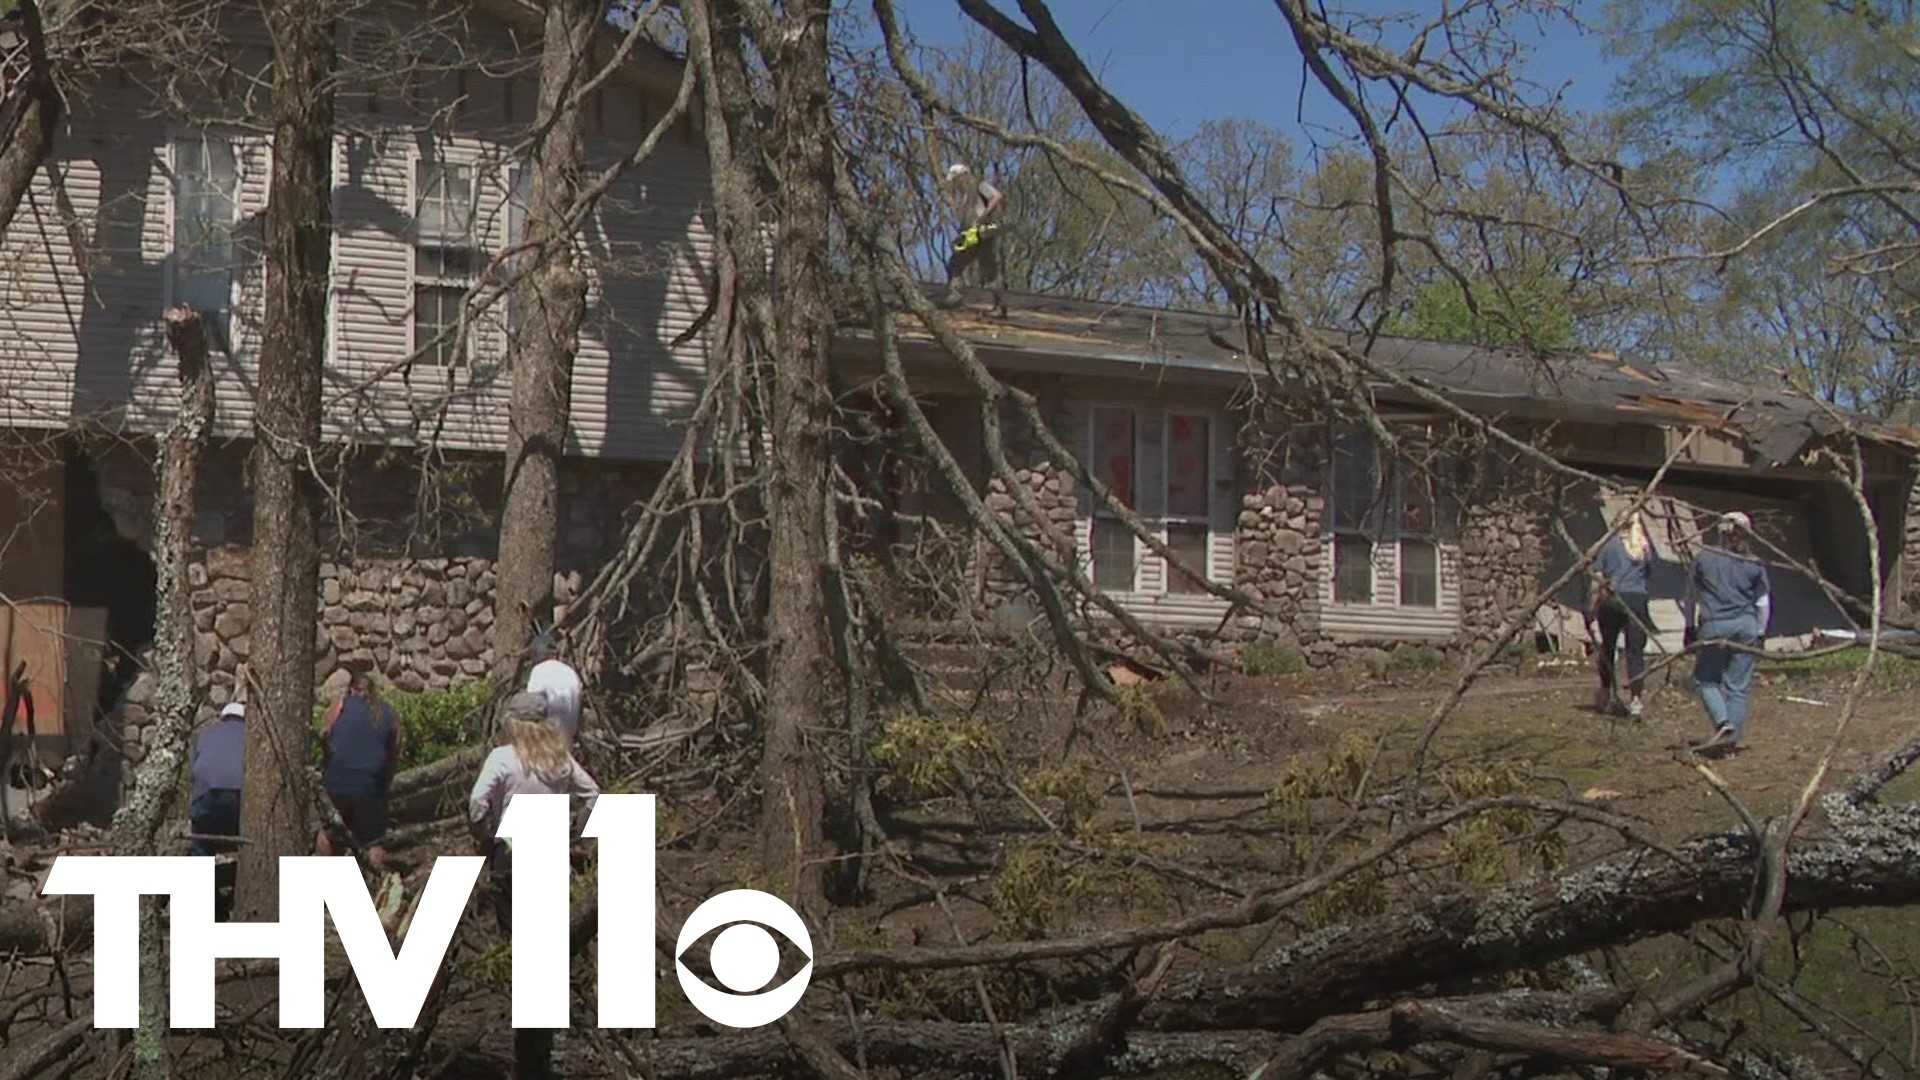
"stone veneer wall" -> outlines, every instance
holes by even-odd
[[[1320,629],[1320,592],[1327,554],[1321,533],[1326,462],[1320,421],[1278,412],[1237,432],[1236,583],[1271,607],[1267,612],[1231,620],[1215,640],[1234,645],[1259,643],[1299,649],[1315,667],[1332,662],[1347,651],[1375,652],[1393,643],[1323,638]],[[1543,583],[1549,556],[1549,497],[1537,469],[1489,460],[1461,470],[1458,571],[1460,575],[1461,630],[1452,640],[1418,643],[1447,651],[1492,640],[1508,620],[1522,613]],[[1003,420],[1017,481],[1025,486],[1055,529],[1052,535],[1062,557],[1072,557],[1073,527],[1084,511],[1073,477],[1047,463],[1037,441],[1010,412]],[[988,608],[1030,595],[996,552],[982,543],[986,565],[983,601]],[[1015,523],[1026,536],[1038,540],[1044,533],[997,478],[988,476],[984,484],[988,507]],[[1067,431],[1067,399],[1057,386],[1033,386],[1057,431]]]
[[[343,687],[347,666],[372,669],[400,692],[439,691],[489,671],[499,477],[498,461],[476,458],[434,482],[436,514],[419,512],[421,479],[416,470],[362,464],[349,468],[343,487],[358,524],[349,538],[334,532],[322,541],[330,556],[322,565],[316,677],[331,691]],[[231,701],[250,648],[250,508],[241,449],[210,452],[202,468],[192,570],[196,663],[208,681],[208,709]],[[621,541],[624,514],[653,490],[660,468],[570,460],[563,469],[555,619]],[[97,461],[103,500],[120,530],[145,546],[151,543],[152,473],[149,464],[130,451],[118,450]],[[125,696],[117,724],[129,768],[142,760],[154,680],[142,674]]]
[[[1022,507],[1013,489],[992,472],[982,453],[980,465],[985,478],[984,497],[988,508],[1013,524],[1020,534],[1040,547],[1051,547],[1053,555],[1067,566],[1076,558],[1076,524],[1082,513],[1077,477],[1052,463],[1040,438],[1016,407],[1009,405],[1002,410],[1001,421],[1005,451],[1016,482],[1023,486],[1042,516],[1039,520]],[[1040,610],[1021,574],[1009,566],[999,550],[983,540],[983,605],[991,608],[1020,599]],[[1074,445],[1066,433],[1072,431],[1068,400],[1056,384],[1044,383],[1026,387],[1039,399],[1041,410],[1055,437]]]
[[[1514,460],[1506,453],[1489,450],[1477,462],[1458,493],[1461,507],[1460,537],[1461,621],[1463,643],[1478,644],[1493,640],[1510,620],[1525,615],[1535,595],[1546,586],[1552,545],[1551,515],[1591,502],[1595,495],[1578,483],[1567,487],[1530,461]],[[1529,622],[1515,641],[1530,644]]]
[[[1325,556],[1321,533],[1324,505],[1321,479],[1325,462],[1316,432],[1289,415],[1239,416],[1243,427],[1237,431],[1236,484],[1240,499],[1235,548],[1235,581],[1249,593],[1270,605],[1270,611],[1244,624],[1235,637],[1288,648],[1311,648],[1320,640],[1319,582]]]
[[[1257,629],[1236,634],[1237,638],[1261,641],[1285,647],[1300,647],[1314,642],[1319,637],[1319,606],[1318,585],[1324,546],[1319,535],[1323,502],[1318,490],[1305,484],[1272,482],[1254,490],[1243,490],[1236,539],[1236,584],[1272,608],[1257,622]]]

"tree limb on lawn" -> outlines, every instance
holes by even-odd
[[[1477,893],[1442,895],[1380,918],[1330,928],[1306,937],[1247,966],[1195,972],[1167,987],[1143,1015],[1142,1023],[1157,1030],[1258,1029],[1298,1030],[1325,1016],[1361,1009],[1367,1002],[1435,983],[1533,967],[1604,945],[1621,944],[1680,930],[1707,919],[1741,917],[1752,894],[1759,850],[1751,836],[1727,833],[1681,844],[1678,859],[1637,851],[1586,868]],[[1920,903],[1920,814],[1897,808],[1863,814],[1826,836],[1806,841],[1786,859],[1787,884],[1783,912]]]
[[[1728,1076],[1729,1070],[1683,1047],[1648,1036],[1586,1030],[1568,1030],[1476,1013],[1435,1002],[1409,1001],[1380,1011],[1324,1019],[1275,1057],[1263,1075],[1270,1080],[1297,1080],[1311,1075],[1336,1053],[1365,1049],[1404,1049],[1427,1042],[1446,1042],[1474,1049],[1512,1053],[1558,1062],[1667,1073]]]
[[[1098,1004],[1076,1010],[1077,1026],[1064,1030],[1061,1023],[995,1026],[985,1023],[904,1022],[824,1023],[807,1022],[809,1049],[830,1047],[850,1060],[863,1050],[868,1068],[951,1069],[975,1073],[1000,1055],[1003,1037],[1019,1061],[1022,1077],[1054,1076],[1069,1045],[1082,1042],[1070,1036],[1095,1017]],[[811,1069],[787,1035],[776,1029],[768,1033],[730,1033],[724,1036],[634,1040],[629,1046],[650,1080],[729,1080],[736,1077],[806,1073]],[[1135,1034],[1107,1068],[1106,1076],[1136,1075],[1182,1065],[1221,1063],[1246,1074],[1277,1050],[1278,1039],[1265,1033],[1213,1032],[1201,1034]]]

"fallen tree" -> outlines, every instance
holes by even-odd
[[[1723,834],[1690,841],[1668,854],[1637,850],[1577,871],[1516,883],[1483,893],[1439,896],[1389,915],[1313,934],[1246,967],[1197,972],[1171,985],[1142,1021],[1157,1030],[1253,1027],[1293,1031],[1329,1013],[1354,1009],[1371,999],[1437,982],[1529,968],[1586,951],[1674,932],[1707,920],[1743,917],[1754,893],[1760,844],[1745,834]],[[1898,906],[1920,902],[1920,807],[1867,812],[1825,837],[1801,842],[1787,857],[1786,913],[1857,907]]]

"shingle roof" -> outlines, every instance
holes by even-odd
[[[1684,363],[1630,361],[1609,353],[1567,352],[1544,356],[1519,351],[1399,338],[1376,338],[1368,355],[1379,367],[1446,396],[1474,412],[1605,420],[1609,417],[1659,425],[1701,424],[1738,432],[1760,459],[1777,464],[1791,460],[1813,439],[1835,433],[1849,423],[1866,438],[1911,450],[1920,449],[1920,429],[1829,408],[1780,382],[1770,385],[1721,377]],[[1230,316],[1007,293],[1005,317],[992,314],[970,294],[970,302],[950,312],[954,325],[976,345],[1013,353],[1083,359],[1087,362],[1185,369],[1246,376],[1252,372],[1240,323]],[[1364,335],[1330,335],[1358,350],[1366,348]],[[1379,379],[1377,390],[1387,400],[1407,392]]]

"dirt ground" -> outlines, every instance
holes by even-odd
[[[858,945],[941,945],[1155,920],[1219,906],[1327,856],[1343,830],[1349,843],[1383,826],[1365,809],[1404,778],[1412,746],[1456,678],[1450,668],[1210,679],[1205,702],[1172,680],[1130,694],[1127,709],[1094,708],[1076,718],[1073,699],[1011,688],[964,723],[946,718],[921,725],[942,741],[940,753],[880,761],[876,805],[903,862],[870,872],[853,902],[837,909],[815,943],[815,956]],[[1643,719],[1612,718],[1592,711],[1593,677],[1581,663],[1526,663],[1478,682],[1433,745],[1435,771],[1463,785],[1503,769],[1523,791],[1602,803],[1664,841],[1737,827],[1738,817],[1689,766],[1684,748],[1710,734],[1697,698],[1658,676]],[[1764,818],[1788,807],[1834,731],[1858,655],[1762,666],[1745,751],[1713,764],[1734,794]],[[1837,1000],[1890,1060],[1913,1060],[1920,1048],[1908,987],[1920,981],[1908,911],[1861,913],[1827,935],[1794,978],[1805,994]],[[758,886],[750,863],[756,798],[719,780],[662,793],[661,839],[679,839],[662,852],[658,882],[668,927],[720,889]],[[447,1075],[494,1076],[510,1061],[508,950],[489,919],[476,918],[455,949],[456,990],[429,1055]],[[1920,730],[1920,662],[1888,660],[1873,681],[1836,757],[1832,785]],[[939,972],[929,977],[853,979],[850,990],[879,1015],[971,1017],[978,991],[968,976]],[[557,1042],[562,1076],[612,1075],[601,1036],[576,1028]],[[1397,901],[1391,882],[1379,896],[1331,895],[1306,917],[1324,923],[1362,917]],[[691,1034],[696,1023],[663,963],[659,1035]],[[1220,963],[1242,962],[1277,940],[1271,927],[1202,944]],[[1014,981],[992,984],[1003,1021],[1043,1007],[1046,995]],[[1630,956],[1643,972],[1685,966],[1685,948],[1669,942]],[[440,853],[467,854],[463,832],[455,828],[404,855],[418,867]],[[1796,1039],[1795,1022],[1760,1002],[1737,1007],[1762,1027]],[[209,1068],[221,1045],[203,1038],[181,1042],[182,1060]],[[1559,866],[1606,852],[1598,838],[1558,854]],[[631,777],[608,790],[656,790],[648,777]],[[1509,859],[1487,883],[1530,870]],[[949,903],[939,907],[924,882],[938,877]],[[221,1002],[233,1008],[248,991],[223,988]],[[35,1026],[23,1020],[7,1036],[31,1040]],[[1904,781],[1889,797],[1920,790],[1920,782]],[[591,987],[591,951],[579,971]]]
[[[1444,763],[1525,762],[1545,781],[1564,780],[1563,794],[1603,799],[1618,810],[1648,819],[1669,839],[1738,826],[1738,816],[1693,772],[1686,749],[1713,734],[1701,703],[1679,680],[1655,676],[1644,715],[1637,719],[1601,715],[1592,708],[1597,679],[1580,663],[1563,661],[1477,683],[1438,735],[1431,752]],[[1433,712],[1453,688],[1455,673],[1448,670],[1347,689],[1309,684],[1294,689],[1282,680],[1234,680],[1219,695],[1223,704],[1189,730],[1184,746],[1141,766],[1142,787],[1271,788],[1290,755],[1328,753],[1344,738],[1380,739],[1383,768],[1403,765]],[[1834,733],[1859,662],[1855,653],[1839,659],[1766,664],[1756,676],[1751,713],[1742,752],[1712,764],[1733,791],[1758,815],[1783,813],[1798,794]],[[1842,779],[1920,731],[1914,692],[1920,689],[1920,662],[1883,658],[1835,757],[1832,775]],[[1168,715],[1192,709],[1182,703],[1168,706]]]
[[[1042,932],[1058,934],[1177,916],[1227,903],[1320,855],[1316,845],[1353,810],[1342,804],[1297,816],[1275,800],[1291,770],[1372,770],[1371,789],[1384,791],[1406,770],[1407,754],[1456,676],[1449,668],[1372,677],[1327,673],[1267,678],[1220,678],[1206,684],[1211,704],[1171,682],[1149,688],[1158,716],[1127,716],[1097,709],[1080,718],[1081,734],[1071,737],[1071,700],[1050,700],[1044,721],[1033,698],[1015,718],[988,725],[1004,744],[976,759],[979,768],[1001,767],[1027,787],[1028,805],[951,793],[878,800],[889,837],[908,852],[913,872],[942,878],[949,904],[937,908],[927,890],[897,875],[876,871],[862,901],[837,910],[815,952],[856,945],[943,945]],[[1476,684],[1433,745],[1438,771],[1463,775],[1504,764],[1524,773],[1526,789],[1544,795],[1600,801],[1665,841],[1737,827],[1737,816],[1688,765],[1685,748],[1711,734],[1700,705],[1688,690],[1657,677],[1644,718],[1599,716],[1591,707],[1595,681],[1583,664],[1562,662],[1511,670]],[[1858,657],[1764,666],[1756,681],[1747,748],[1713,767],[1758,816],[1780,813],[1793,801],[1837,724]],[[1830,932],[1794,981],[1808,996],[1829,998],[1892,1058],[1911,1060],[1920,1050],[1903,996],[1909,980],[1920,982],[1908,911],[1861,913],[1844,935]],[[1920,730],[1920,662],[1887,662],[1871,684],[1834,763],[1836,782]],[[741,830],[713,827],[661,858],[662,907],[674,919],[718,889],[755,884]],[[862,1005],[881,1015],[972,1019],[976,987],[967,976],[939,972],[929,977],[851,980]],[[465,1072],[505,1058],[507,1039],[487,1015],[504,1015],[506,986],[497,984],[443,1019],[443,1035],[472,1035]],[[1622,960],[1653,980],[1681,978],[1694,960],[1672,940],[1632,949]],[[1734,1009],[1792,1046],[1838,1065],[1789,1018],[1757,1001]],[[662,837],[692,828],[728,804],[718,790],[703,798],[667,798]],[[1202,945],[1222,963],[1242,962],[1278,940],[1270,927]],[[589,1037],[576,1030],[557,1044],[566,1076],[603,1075]],[[1045,1004],[1014,981],[994,981],[1002,1021]],[[1316,915],[1324,922],[1362,916],[1393,900],[1332,896]],[[662,1036],[693,1020],[669,982],[662,982]],[[727,815],[750,829],[751,800],[735,803]],[[1157,867],[1117,869],[1128,853],[1159,861]],[[1569,850],[1563,865],[1612,849],[1597,839],[1591,851]],[[1870,937],[1882,960],[1862,961],[1860,939]],[[1091,791],[1060,779],[1075,771]]]

